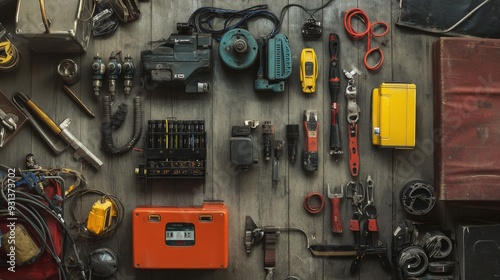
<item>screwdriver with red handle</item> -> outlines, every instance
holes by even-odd
[[[329,48],[330,58],[329,79],[328,78],[329,85],[329,90],[331,97],[331,118],[330,141],[329,143],[330,147],[330,155],[336,155],[343,154],[341,147],[340,133],[339,129],[338,116],[339,107],[337,102],[340,89],[339,51],[340,47],[339,37],[337,34],[331,33],[329,37]]]

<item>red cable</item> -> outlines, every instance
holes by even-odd
[[[366,68],[373,71],[378,69],[381,67],[384,60],[384,55],[380,47],[371,48],[371,37],[382,37],[386,35],[389,31],[389,27],[386,22],[379,21],[371,23],[367,14],[361,9],[357,8],[353,8],[346,12],[344,19],[344,25],[347,35],[353,40],[361,40],[367,35],[367,49],[363,61]],[[356,17],[363,22],[366,28],[363,32],[358,32],[354,29],[351,22],[352,22],[353,17]],[[380,56],[380,60],[373,66],[368,65],[367,59],[371,55],[377,52]],[[377,33],[373,30],[378,26],[384,27],[384,31],[381,33]]]
[[[321,212],[324,207],[325,203],[325,200],[322,194],[318,192],[312,192],[307,195],[304,200],[304,207],[309,213],[314,214]],[[320,205],[318,206],[310,206],[309,204],[309,200],[314,197],[318,197],[320,201]]]

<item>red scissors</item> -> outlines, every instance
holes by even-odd
[[[349,37],[353,40],[360,40],[367,36],[367,50],[364,56],[364,60],[363,61],[366,68],[373,71],[378,69],[382,66],[384,59],[384,55],[381,49],[381,45],[375,48],[371,48],[371,37],[382,37],[386,35],[389,31],[389,27],[387,23],[380,21],[370,22],[368,15],[361,9],[357,8],[353,8],[346,12],[344,19],[344,26],[347,33]],[[356,17],[364,23],[366,27],[365,31],[360,32],[356,31],[352,26],[351,22],[354,16]],[[378,53],[380,58],[378,62],[374,65],[369,65],[367,61],[369,56],[375,53]],[[377,27],[382,28],[382,32],[377,33],[375,30]]]

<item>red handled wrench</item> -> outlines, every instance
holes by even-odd
[[[340,207],[341,199],[343,196],[343,189],[341,185],[340,189],[340,193],[338,193],[338,188],[334,188],[334,193],[331,192],[330,186],[328,183],[328,198],[330,199],[331,205],[331,229],[333,233],[342,233],[342,225],[340,213]]]

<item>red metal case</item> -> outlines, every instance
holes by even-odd
[[[228,210],[223,202],[206,202],[200,207],[170,207],[166,206],[158,207],[141,207],[133,210],[132,215],[133,263],[135,268],[144,269],[226,269],[228,262]]]

